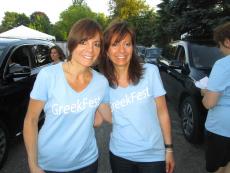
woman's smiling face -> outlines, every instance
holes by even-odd
[[[83,66],[88,67],[92,66],[93,64],[97,59],[100,53],[101,47],[101,45],[100,36],[98,32],[95,36],[87,40],[84,40],[79,43],[73,51],[72,56],[72,60]]]
[[[133,48],[131,36],[130,34],[126,34],[122,40],[118,41],[116,41],[119,36],[116,34],[112,37],[107,54],[111,61],[113,62],[114,66],[126,66],[128,67],[130,63],[130,61],[132,57]]]

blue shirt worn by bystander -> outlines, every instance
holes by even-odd
[[[221,95],[218,101],[216,106],[209,110],[205,124],[206,129],[211,132],[221,135],[221,136],[230,137],[230,127],[229,122],[230,124],[230,118],[229,114],[230,110],[230,62],[230,55],[227,56],[217,61],[214,65],[211,73],[209,79],[207,88],[208,90],[221,93]]]

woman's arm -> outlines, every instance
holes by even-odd
[[[103,118],[103,120],[104,120],[109,123],[112,123],[112,114],[110,106],[107,104],[101,104],[98,108],[98,110],[100,114]]]
[[[155,99],[157,109],[157,113],[159,120],[163,135],[165,145],[166,144],[172,144],[171,126],[170,119],[169,115],[165,98],[165,96],[161,96],[156,98]],[[173,150],[172,148],[168,149],[166,147],[166,172],[168,173],[172,173],[174,169],[175,165],[174,157],[173,154]]]
[[[95,114],[94,125],[94,127],[100,127],[105,119],[106,122],[112,123],[112,115],[110,107],[106,104],[100,104]]]
[[[30,168],[31,173],[44,173],[38,165],[37,156],[37,149],[38,131],[38,123],[40,114],[43,108],[45,103],[42,101],[31,99],[30,100],[28,108],[24,122],[23,135],[28,157],[29,168]]]
[[[217,103],[219,99],[220,95],[220,94],[221,93],[217,92],[210,91],[206,89],[205,90],[201,90],[201,94],[204,96],[202,100],[202,102],[203,104],[206,109],[210,109],[214,107]]]
[[[99,111],[97,109],[96,111],[94,121],[94,127],[96,128],[101,126],[103,122],[103,118]]]

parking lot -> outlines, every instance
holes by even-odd
[[[174,151],[176,163],[176,168],[175,173],[206,173],[204,166],[205,166],[204,157],[204,145],[193,145],[187,142],[184,138],[181,129],[180,124],[180,120],[176,112],[171,103],[168,103],[170,114],[172,118],[173,134],[173,139],[175,148]],[[11,147],[9,152],[9,156],[7,161],[4,167],[0,171],[2,173],[29,173],[27,163],[26,157],[25,150],[22,138],[19,138]],[[99,147],[100,152],[99,167],[98,173],[111,173],[109,166],[108,152],[108,148],[109,134],[111,130],[111,125],[105,124],[96,130],[97,139]]]

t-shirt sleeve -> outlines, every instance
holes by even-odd
[[[153,74],[149,75],[152,76],[152,83],[151,81],[152,89],[152,93],[155,98],[166,94],[166,92],[163,86],[163,85],[160,75],[159,70],[157,66],[152,66],[151,69],[152,67],[151,72]]]
[[[48,97],[48,82],[49,82],[48,78],[48,74],[43,68],[38,74],[35,81],[33,88],[30,94],[30,97],[33,99],[37,100],[46,101]]]
[[[229,78],[229,74],[227,73],[226,66],[224,64],[217,61],[214,65],[211,71],[211,73],[209,77],[207,88],[208,90],[216,92],[221,92],[225,90],[228,84]]]
[[[108,104],[109,102],[109,85],[107,80],[106,79],[105,89],[104,96],[102,100],[102,103],[104,103]]]

